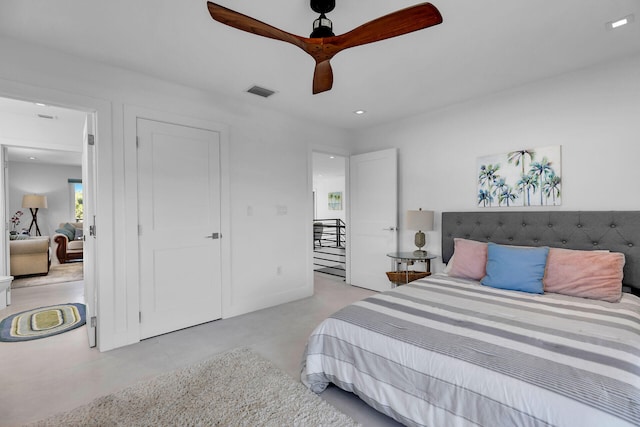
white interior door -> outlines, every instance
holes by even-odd
[[[7,163],[7,148],[3,145],[0,149],[0,163],[2,166],[2,172],[0,175],[0,188],[2,189],[3,195],[0,199],[0,219],[3,229],[3,234],[2,243],[0,246],[0,275],[8,275],[9,271],[9,236],[10,226],[9,224],[10,214],[8,210],[8,168],[6,167]],[[7,296],[10,292],[10,288],[7,293]]]
[[[89,347],[96,347],[96,310],[97,304],[96,281],[98,264],[96,260],[95,210],[95,148],[94,115],[88,115],[85,122],[84,133],[82,163],[83,212],[83,263],[84,297],[86,310],[87,328]]]
[[[395,148],[381,151],[352,156],[350,160],[350,238],[350,284],[382,292],[391,288],[385,272],[389,270],[391,263],[386,254],[397,250],[397,226],[398,222],[397,205],[397,152]]]
[[[138,147],[139,221],[141,335],[142,339],[221,318],[221,247],[219,238],[220,226],[220,134],[212,131],[142,119],[137,120]]]

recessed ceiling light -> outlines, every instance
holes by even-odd
[[[354,111],[354,114],[358,115],[362,115],[366,113],[366,111],[364,110],[358,110]]]
[[[37,157],[31,156],[29,156],[28,159],[31,160],[37,160]]]
[[[38,106],[44,107],[48,106],[46,104],[38,102],[33,103]]]
[[[610,30],[618,28],[628,24],[634,22],[634,16],[635,15],[631,14],[624,17],[614,21],[611,21],[606,24],[606,28]]]
[[[335,159],[335,156],[329,156],[330,159]]]

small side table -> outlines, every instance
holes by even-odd
[[[11,284],[14,276],[0,276],[0,310],[5,308],[11,304]]]
[[[424,255],[415,255],[414,252],[393,252],[386,255],[392,259],[392,271],[398,273],[404,273],[399,276],[400,280],[393,281],[391,275],[387,275],[394,285],[405,284],[422,277],[411,277],[415,276],[415,272],[410,272],[408,268],[416,262],[424,262],[426,267],[424,274],[419,276],[425,277],[431,274],[430,269],[430,264],[431,260],[437,258],[437,256],[428,254]],[[405,270],[401,269],[401,264],[405,264]]]

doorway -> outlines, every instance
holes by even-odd
[[[0,97],[0,118],[3,124],[0,134],[3,156],[7,166],[3,178],[3,211],[8,229],[3,235],[3,257],[4,271],[16,276],[12,288],[10,301],[14,308],[27,304],[49,305],[67,301],[57,301],[74,297],[88,306],[88,294],[84,288],[87,270],[93,268],[92,262],[83,262],[82,254],[83,238],[83,212],[92,211],[92,206],[82,209],[83,201],[92,200],[95,194],[88,194],[94,187],[83,185],[82,198],[76,199],[75,188],[86,180],[87,167],[83,165],[83,156],[87,157],[83,135],[87,135],[94,118],[92,113],[38,103]],[[42,254],[45,266],[45,271],[19,271],[20,275],[16,277],[17,268],[12,268],[11,245],[17,234],[24,233],[48,241],[48,252]],[[68,248],[79,247],[80,251],[73,259],[60,261],[57,255],[56,230],[66,222],[77,227],[79,231],[66,241]],[[43,201],[42,207],[38,209],[36,218],[39,232],[31,225],[33,220],[31,210],[23,201],[24,195],[38,195]],[[95,329],[87,325],[90,346],[95,346]],[[74,284],[65,288],[64,283]]]
[[[345,281],[347,269],[347,213],[346,157],[334,154],[313,152],[312,156],[313,194],[313,270],[324,275]]]

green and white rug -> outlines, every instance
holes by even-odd
[[[79,327],[86,323],[86,312],[84,304],[76,303],[62,304],[34,309],[11,315],[0,322],[0,341],[7,342],[15,342],[39,339],[66,332]]]

